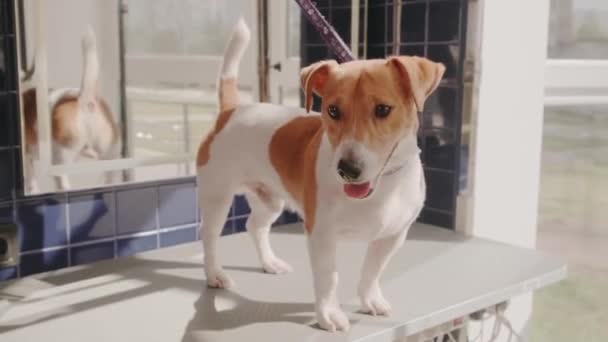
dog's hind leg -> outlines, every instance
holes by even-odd
[[[120,143],[113,143],[110,147],[100,159],[108,160],[121,159],[121,149],[122,147]],[[104,184],[109,185],[117,183],[122,181],[121,177],[122,171],[105,171],[104,174]]]
[[[228,211],[232,203],[233,193],[227,188],[222,187],[215,183],[209,182],[205,184],[201,184],[201,177],[199,177],[198,187],[199,197],[199,203],[201,214],[200,235],[203,243],[204,255],[204,267],[207,279],[207,283],[209,287],[218,288],[228,288],[233,287],[234,283],[223,270],[217,255],[217,244],[227,216]],[[205,177],[205,179],[214,179],[209,177]]]
[[[261,263],[265,272],[275,274],[287,273],[292,271],[292,267],[287,263],[275,255],[271,247],[269,239],[269,235],[271,224],[281,215],[284,205],[284,201],[260,189],[255,194],[246,194],[251,211],[246,223],[246,227],[254,243]]]
[[[57,144],[53,144],[53,160],[54,164],[63,165],[69,164],[73,164],[78,158],[80,151],[78,149],[67,147],[62,146]],[[66,191],[71,189],[70,181],[67,175],[63,174],[54,177],[56,185],[57,191]]]
[[[34,167],[34,161],[35,157],[33,152],[34,148],[29,148],[31,149],[26,149],[24,164],[24,178],[26,185],[26,194],[34,194],[39,192],[39,188]]]

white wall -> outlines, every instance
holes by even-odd
[[[480,28],[477,45],[472,47],[476,52],[475,93],[477,97],[473,119],[473,149],[471,155],[470,196],[467,206],[467,222],[463,226],[472,235],[530,248],[535,247],[542,132],[544,75],[548,33],[549,0],[479,0]],[[507,314],[516,329],[524,330],[530,317],[532,298],[531,294],[513,300]],[[500,259],[495,264],[500,268]],[[475,332],[478,326],[472,326]],[[502,340],[506,339],[503,333]]]
[[[46,3],[47,37],[48,41],[47,46],[48,86],[52,88],[73,87],[80,87],[83,61],[82,57],[81,40],[89,24],[95,30],[100,66],[100,77],[101,93],[108,102],[114,114],[118,117],[120,108],[119,65],[120,61],[118,21],[118,0],[53,0]],[[35,42],[33,20],[33,12],[34,0],[27,0],[25,4],[26,15],[25,20],[27,35],[28,67],[34,52]]]

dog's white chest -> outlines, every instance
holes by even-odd
[[[336,208],[334,219],[336,232],[341,237],[349,239],[366,240],[372,240],[383,237],[397,234],[405,229],[419,213],[424,201],[424,187],[421,178],[417,177],[413,179],[409,179],[399,185],[400,189],[389,194],[379,193],[369,200],[347,200]]]

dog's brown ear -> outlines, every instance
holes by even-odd
[[[419,112],[423,111],[425,101],[433,92],[438,86],[444,74],[446,68],[443,64],[433,62],[425,58],[420,57],[402,56],[397,56],[388,58],[388,63],[394,64],[397,68],[401,80],[406,89],[410,89],[416,106]]]
[[[305,108],[308,113],[311,109],[313,100],[312,92],[313,92],[322,97],[323,97],[322,92],[332,70],[339,65],[335,60],[327,60],[314,63],[302,69],[300,73],[301,82],[305,97]]]

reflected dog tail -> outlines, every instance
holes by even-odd
[[[89,26],[82,39],[83,66],[79,101],[81,105],[85,106],[90,110],[96,101],[99,73],[99,62],[97,54],[96,38],[93,29]]]
[[[238,71],[241,60],[249,43],[251,38],[251,34],[249,29],[243,18],[240,18],[237,23],[233,31],[229,42],[225,51],[218,79],[218,89],[219,111],[222,112],[236,108],[239,104],[238,82]]]

